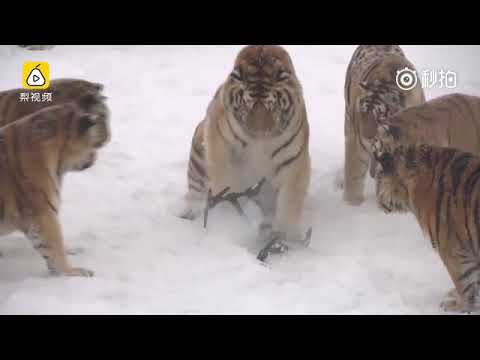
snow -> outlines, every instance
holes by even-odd
[[[2,237],[0,245],[0,314],[438,314],[441,298],[453,286],[443,265],[418,227],[413,215],[385,215],[375,206],[373,184],[369,179],[366,202],[360,207],[347,207],[333,184],[343,164],[344,84],[345,71],[355,46],[286,46],[292,57],[303,86],[311,128],[312,179],[305,216],[305,225],[313,225],[313,235],[310,247],[271,257],[265,266],[256,261],[255,232],[228,206],[212,210],[207,231],[203,229],[201,219],[191,223],[175,216],[186,189],[186,173],[191,137],[196,124],[203,118],[209,101],[230,70],[240,46],[58,46],[46,52],[33,52],[11,46],[0,47],[0,90],[20,87],[22,61],[49,61],[52,78],[82,78],[103,83],[112,113],[112,141],[101,151],[97,164],[85,172],[68,174],[64,186],[61,218],[67,248],[78,253],[68,256],[73,265],[95,270],[94,278],[50,278],[42,259],[20,232]],[[457,92],[480,95],[479,46],[402,46],[408,57],[419,68],[444,68],[458,72]],[[425,90],[428,99],[453,91],[439,88]]]

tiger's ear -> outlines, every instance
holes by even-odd
[[[104,85],[100,83],[94,83],[93,85],[95,90],[99,92],[103,91],[104,89]]]
[[[88,92],[86,93],[78,99],[78,103],[80,107],[84,109],[88,109],[91,106],[96,103],[97,99],[97,97],[92,92]]]

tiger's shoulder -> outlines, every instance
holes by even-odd
[[[416,124],[420,125],[423,121],[426,125],[434,127],[437,124],[447,120],[461,119],[463,118],[480,121],[480,97],[476,96],[459,93],[453,93],[431,99],[423,103],[405,108],[383,121],[384,125],[402,127]],[[458,124],[458,121],[452,121],[452,125]]]
[[[409,107],[400,111],[384,121],[378,133],[382,142],[387,143],[411,144],[422,143],[446,147],[454,147],[460,150],[478,153],[480,149],[480,97],[458,93],[454,93],[435,98],[425,103]]]

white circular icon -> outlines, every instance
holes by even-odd
[[[416,71],[413,70],[406,67],[404,69],[397,71],[396,80],[397,85],[400,89],[405,90],[410,90],[414,88],[417,84],[418,80],[417,76]]]

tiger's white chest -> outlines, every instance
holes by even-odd
[[[248,178],[252,179],[258,178],[259,180],[263,177],[272,178],[274,171],[274,163],[271,155],[273,151],[273,146],[271,141],[256,141],[250,143],[247,147],[240,152],[234,155],[234,161],[238,162],[239,170],[243,171]]]
[[[251,142],[244,148],[234,150],[232,156],[232,172],[237,180],[240,187],[249,187],[255,184],[263,178],[277,186],[280,179],[276,176],[276,170],[281,162],[282,156],[273,156],[274,152],[282,145],[283,137],[280,138],[256,140]]]

